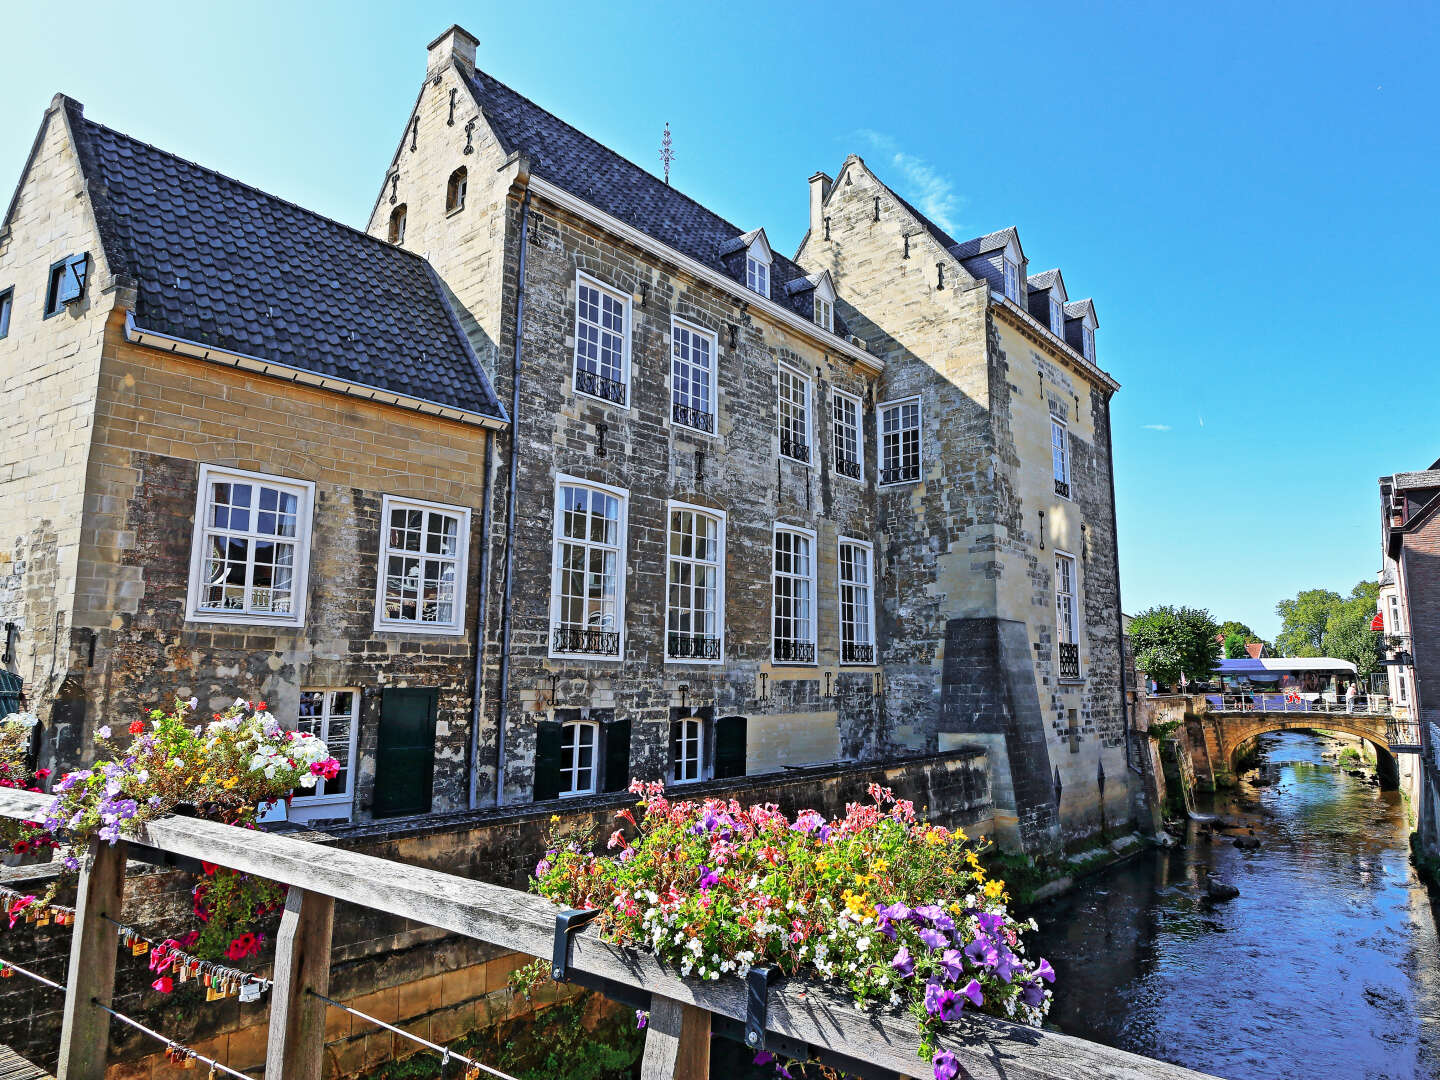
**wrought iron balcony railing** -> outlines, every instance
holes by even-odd
[[[555,652],[573,654],[590,654],[604,656],[618,656],[620,651],[620,635],[618,631],[606,631],[569,627],[555,627],[553,635],[553,648]]]
[[[667,636],[667,656],[673,659],[692,659],[717,660],[721,658],[721,641],[719,637],[670,632]]]
[[[842,457],[835,458],[835,468],[837,472],[857,480],[861,479],[861,470],[860,463],[856,460],[852,458]]]
[[[881,483],[886,484],[908,482],[918,480],[920,475],[920,467],[918,463],[886,466],[881,471]]]
[[[1080,680],[1080,668],[1078,647],[1077,643],[1061,641],[1059,645],[1058,653],[1059,661],[1059,677],[1064,680]]]
[[[874,664],[875,659],[875,650],[873,644],[866,643],[842,642],[841,658],[844,663]]]
[[[812,643],[777,638],[774,642],[774,659],[778,662],[813,663],[816,657],[816,646]]]
[[[672,407],[672,417],[674,422],[708,433],[714,433],[714,417],[712,413],[675,402]]]
[[[627,392],[625,384],[605,377],[584,369],[576,369],[575,384],[577,390],[593,395],[623,406],[627,400]]]
[[[1054,489],[1056,494],[1068,499],[1071,493],[1070,484],[1066,481],[1055,478],[1054,485]]]
[[[782,434],[780,438],[780,450],[782,455],[803,462],[809,462],[810,458],[809,446],[806,442]]]

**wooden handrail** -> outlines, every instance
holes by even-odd
[[[127,838],[130,844],[214,863],[327,897],[392,914],[537,957],[552,955],[557,907],[537,895],[348,850],[193,818],[171,816],[149,822]],[[1208,1075],[1065,1035],[975,1014],[949,1026],[939,1044],[956,1055],[966,1077],[979,1080],[1201,1080]],[[912,1017],[900,1012],[864,1012],[820,983],[796,979],[777,982],[770,991],[767,1030],[908,1076],[928,1076],[931,1068],[917,1057],[919,1038]],[[706,981],[683,978],[646,951],[626,949],[604,942],[592,925],[572,933],[570,968],[587,975],[647,991],[659,998],[742,1021],[746,1018],[745,986],[737,979]],[[0,789],[0,815],[32,820],[42,818],[49,797],[12,789]],[[277,967],[272,1003],[293,999],[281,976],[310,966],[292,957]],[[76,924],[76,949],[83,937]]]

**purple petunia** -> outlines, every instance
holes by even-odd
[[[700,867],[701,875],[699,879],[698,886],[702,892],[708,892],[708,890],[720,882],[720,875],[717,870],[713,870],[703,865]]]
[[[940,1051],[935,1054],[932,1060],[934,1080],[954,1080],[959,1074],[959,1064],[954,1054],[948,1051]]]
[[[943,1021],[953,1021],[959,1017],[963,1008],[963,999],[959,994],[934,979],[927,984],[924,996],[924,1006],[929,1015],[938,1017]]]
[[[644,1010],[637,1010],[635,1011],[637,1029],[644,1030],[647,1026],[649,1017],[649,1013]]]
[[[977,980],[972,979],[966,986],[961,989],[960,994],[969,999],[974,1006],[978,1007],[982,1005],[983,1001],[983,993],[980,985]]]
[[[939,960],[941,972],[949,982],[955,982],[960,978],[962,967],[962,960],[961,953],[954,949],[945,949],[941,955]]]
[[[1054,983],[1056,975],[1053,968],[1047,959],[1041,958],[1032,973],[1047,982]]]
[[[1020,999],[1025,1005],[1037,1008],[1043,1004],[1045,991],[1039,982],[1024,982],[1021,988]]]
[[[987,967],[993,967],[998,959],[998,952],[993,943],[985,936],[978,934],[964,949],[965,956],[976,966]]]
[[[981,912],[975,917],[981,931],[988,935],[994,935],[1000,932],[1004,924],[1004,917],[998,914],[986,912]]]
[[[902,946],[891,961],[891,966],[903,977],[908,977],[913,974],[915,963],[914,959],[907,947]]]
[[[937,930],[926,928],[919,931],[919,937],[932,952],[942,948],[950,943],[948,936]]]

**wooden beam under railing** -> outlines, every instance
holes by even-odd
[[[325,897],[392,914],[537,957],[552,956],[557,908],[542,897],[492,884],[339,848],[187,817],[168,817],[149,822],[127,838],[131,844],[214,863]],[[968,1080],[1205,1080],[1205,1074],[1057,1033],[972,1013],[948,1027],[939,1045],[955,1054]],[[913,1018],[901,1012],[863,1012],[821,983],[797,979],[779,982],[770,989],[767,1030],[810,1046],[821,1047],[905,1076],[928,1076],[931,1066],[917,1057],[919,1038]],[[707,981],[683,978],[651,954],[605,943],[593,925],[572,932],[570,967],[592,977],[641,989],[672,1003],[744,1021],[747,991],[738,978]],[[13,789],[0,789],[0,815],[32,820],[42,817],[48,797]],[[289,974],[309,971],[316,958],[298,956],[277,966],[271,1003],[296,1001]],[[271,1044],[271,1054],[298,1064],[315,1060],[316,1047]],[[77,920],[72,947],[72,965],[89,962],[89,937]],[[284,1029],[303,1033],[308,1040],[323,1039],[323,1025],[286,1022]],[[299,905],[288,913],[292,942],[305,939]],[[679,1046],[673,1054],[678,1068],[696,1048]]]

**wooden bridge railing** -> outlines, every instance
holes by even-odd
[[[346,850],[186,817],[168,817],[149,823],[127,843],[95,844],[82,862],[60,1049],[59,1080],[104,1080],[110,1019],[99,1005],[109,1005],[113,990],[118,938],[128,848],[135,846],[218,864],[290,886],[278,936],[271,1002],[266,1074],[272,1080],[320,1080],[324,1060],[325,1004],[315,995],[327,993],[334,903],[338,900],[393,914],[540,958],[554,955],[558,909],[540,896]],[[569,971],[633,995],[649,993],[651,1016],[642,1068],[643,1080],[707,1080],[712,1018],[747,1019],[747,987],[739,980],[702,981],[683,978],[649,954],[605,944],[592,925],[570,934]],[[942,1041],[971,1080],[1205,1080],[1200,1073],[1064,1035],[973,1014],[950,1027]],[[784,979],[769,988],[765,1030],[804,1047],[819,1047],[864,1064],[864,1075],[930,1077],[930,1065],[917,1057],[918,1035],[908,1014],[862,1012],[818,983]],[[32,820],[43,816],[46,796],[0,788],[0,815]]]

